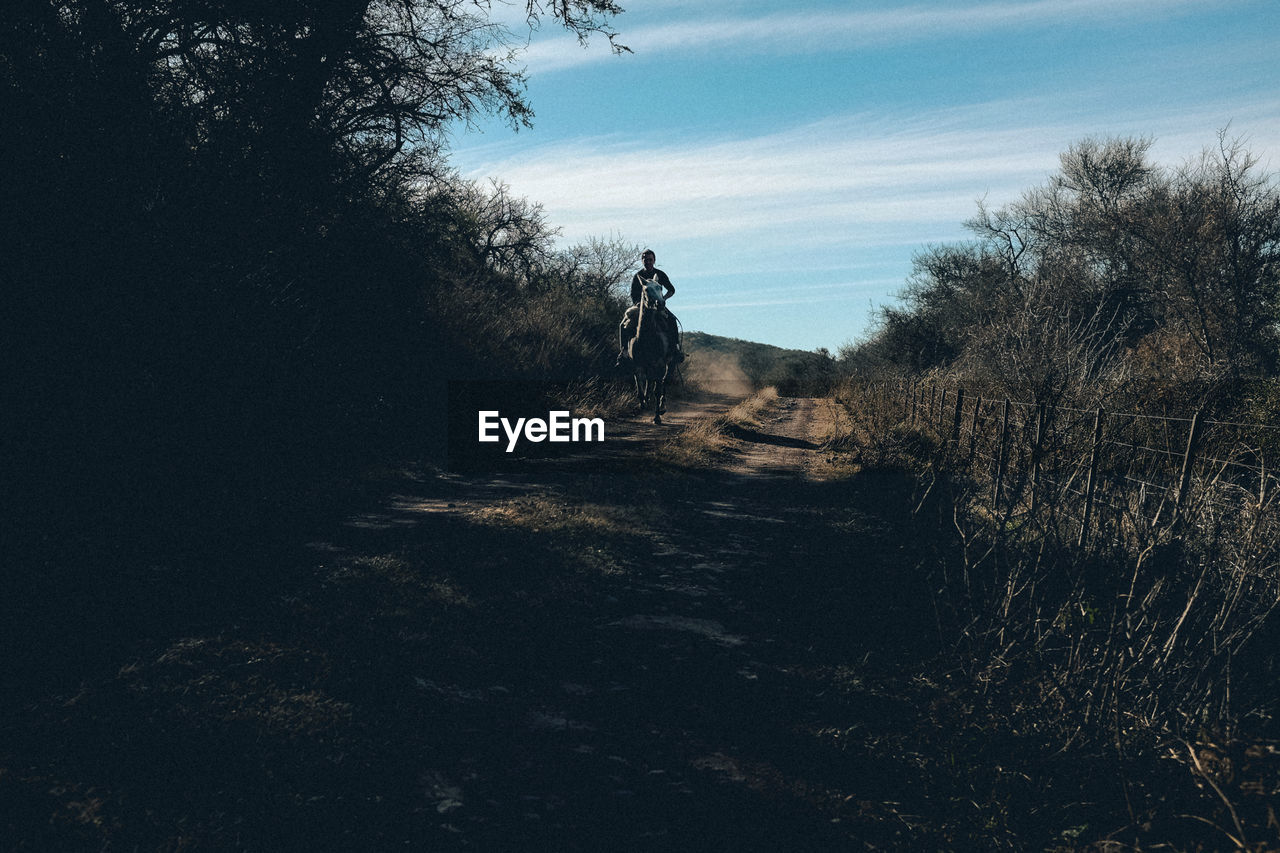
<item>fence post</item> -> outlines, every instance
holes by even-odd
[[[968,455],[971,462],[975,453],[980,409],[983,399],[980,393],[975,399],[975,406],[971,422],[971,427],[969,449]]]
[[[963,387],[959,387],[957,391],[954,415],[951,433],[951,440],[955,443],[958,451],[963,410],[964,397],[965,395]]]
[[[1200,436],[1203,411],[1202,409],[1194,413],[1190,428],[1179,481],[1171,527],[1180,524],[1182,513],[1189,490]]]
[[[995,476],[993,486],[992,507],[997,513],[1003,497],[1003,482],[1007,460],[1007,435],[1011,404],[1007,397],[1003,402],[1003,411],[998,440],[997,457]]]
[[[941,393],[938,407],[933,417],[935,429],[940,438],[946,408],[947,398],[949,389],[943,388]]]
[[[913,382],[908,386],[910,395],[910,407],[909,422],[913,427],[916,422],[916,416],[917,398],[921,388]]]
[[[1035,435],[1031,461],[1032,468],[1031,475],[1031,500],[1030,515],[1034,517],[1038,508],[1040,464],[1045,428],[1046,414],[1046,404],[1042,401],[1037,408]]]
[[[1092,516],[1101,442],[1103,415],[1103,410],[1099,407],[1095,412],[1095,417],[1090,462],[1085,489],[1085,505],[1077,545],[1082,548],[1087,544],[1089,528]]]

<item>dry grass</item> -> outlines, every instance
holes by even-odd
[[[937,447],[931,436],[902,422],[900,414],[874,396],[860,393],[852,385],[838,390],[826,401],[831,413],[831,427],[822,444],[836,470],[850,475],[866,468],[905,468],[919,471],[931,463]]]
[[[475,517],[483,523],[521,528],[531,532],[573,535],[595,534],[614,535],[630,528],[629,516],[616,508],[589,504],[571,505],[549,494],[496,502],[476,510]]]
[[[1280,824],[1276,823],[1278,765],[1269,749],[1275,730],[1274,677],[1277,596],[1274,578],[1243,569],[1242,552],[1272,553],[1271,542],[1245,549],[1234,538],[1240,525],[1206,524],[1191,501],[1180,529],[1153,529],[1143,548],[1109,540],[1085,549],[1055,527],[1062,501],[1042,500],[1034,512],[1023,503],[1005,515],[990,511],[990,483],[975,475],[966,457],[927,430],[902,423],[903,406],[891,396],[850,386],[842,391],[847,418],[832,444],[869,468],[892,466],[916,470],[926,490],[915,513],[933,526],[939,619],[955,638],[958,693],[977,697],[960,709],[951,727],[983,729],[1079,768],[1069,783],[1105,812],[1110,801],[1118,829],[1106,849],[1152,849],[1170,840],[1195,841],[1206,849],[1280,849]],[[1213,739],[1215,753],[1233,756],[1226,771],[1199,758],[1200,747]],[[1089,769],[1110,764],[1114,781],[1109,789],[1091,778]],[[1097,827],[1089,826],[1076,841],[1085,841]]]
[[[305,677],[323,666],[302,649],[277,643],[217,637],[191,637],[177,641],[152,663],[136,663],[122,668],[119,676],[129,691],[165,705],[179,718],[214,718],[225,724],[246,726],[266,737],[313,737],[340,729],[351,721],[352,706],[315,688]]]
[[[659,510],[655,507],[640,506],[624,508],[586,501],[576,501],[559,494],[547,493],[496,502],[480,508],[471,517],[481,524],[535,536],[558,555],[565,566],[592,575],[621,575],[627,572],[630,559],[628,542],[635,536],[636,528]]]
[[[692,423],[663,445],[661,452],[664,460],[681,467],[700,467],[710,464],[720,457],[732,452],[740,443],[730,435],[732,428],[757,429],[761,426],[761,415],[775,403],[778,397],[777,388],[769,387],[756,393],[737,404],[723,414],[700,419]]]
[[[723,416],[725,423],[754,428],[760,426],[759,415],[773,404],[778,399],[778,392],[776,388],[770,387],[760,391],[733,407]]]
[[[460,587],[455,579],[436,570],[425,569],[402,554],[384,554],[371,556],[363,556],[336,566],[327,574],[327,583],[339,589],[357,587],[371,596],[368,601],[380,612],[402,615],[416,609],[435,605],[471,607],[475,604]]]

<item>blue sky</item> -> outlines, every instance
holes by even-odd
[[[519,8],[503,9],[520,37],[519,65],[526,66],[535,127],[517,132],[497,121],[454,135],[452,161],[465,178],[505,180],[516,193],[541,203],[568,245],[594,234],[652,247],[678,290],[670,305],[687,328],[801,349],[836,348],[868,333],[878,306],[892,303],[911,271],[912,255],[927,246],[967,239],[963,225],[983,198],[993,208],[1014,200],[1055,172],[1060,152],[1086,136],[1152,137],[1154,160],[1175,166],[1214,145],[1225,127],[1269,168],[1280,169],[1280,4],[1267,0],[998,0],[991,2],[798,2],[633,0],[613,24],[633,53],[614,57],[602,38],[585,47],[549,26],[527,36]]]

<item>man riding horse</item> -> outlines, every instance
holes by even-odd
[[[664,288],[664,301],[674,295],[675,289],[666,273],[655,266],[656,254],[650,249],[645,249],[642,255],[643,268],[634,275],[631,284],[631,298],[633,305],[626,312],[619,328],[619,353],[616,366],[620,368],[627,366],[630,360],[627,350],[627,344],[635,332],[640,311],[639,305],[645,285],[655,280]],[[680,339],[677,318],[664,306],[659,313],[663,325],[675,347],[673,362],[678,363],[684,361],[685,357],[679,346]]]

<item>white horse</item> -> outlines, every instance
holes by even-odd
[[[635,334],[628,343],[628,352],[635,381],[640,411],[645,410],[651,397],[654,402],[654,423],[661,424],[661,416],[665,411],[665,386],[676,351],[676,343],[664,328],[660,313],[665,305],[662,288],[655,278],[644,285],[640,302]]]

